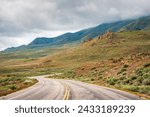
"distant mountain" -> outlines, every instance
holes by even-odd
[[[84,40],[89,38],[93,38],[98,36],[104,33],[108,30],[113,30],[111,31],[115,32],[119,30],[123,27],[132,22],[133,21],[128,20],[130,21],[121,21],[113,23],[108,23],[102,24],[98,26],[84,30],[82,30],[78,32],[74,33],[66,33],[57,37],[51,38],[47,38],[43,37],[41,38],[37,38],[32,42],[28,45],[33,46],[38,45],[36,46],[45,45],[61,45],[74,42],[80,42]]]
[[[31,49],[46,48],[50,47],[63,46],[65,44],[75,43],[79,43],[83,41],[84,40],[91,38],[97,37],[97,36],[101,35],[107,31],[110,30],[114,32],[121,31],[125,31],[140,30],[149,29],[150,27],[150,16],[146,16],[148,17],[144,17],[132,20],[127,20],[110,23],[107,23],[101,24],[95,27],[83,30],[73,33],[66,33],[62,35],[56,37],[50,38],[43,37],[39,37],[34,40],[29,44],[25,46],[18,46],[20,47],[6,49],[5,51],[14,51],[24,49]]]

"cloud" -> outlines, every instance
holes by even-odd
[[[126,19],[130,18],[134,18],[145,15],[149,15],[150,13],[150,0],[114,0],[116,1],[110,0],[0,0],[0,45],[6,46],[10,46],[17,45],[18,41],[13,43],[8,43],[12,41],[6,41],[4,40],[14,40],[14,37],[25,41],[19,41],[23,43],[26,42],[26,38],[24,38],[24,35],[29,35],[26,37],[33,37],[33,35],[38,35],[45,32],[65,32],[71,30],[77,30],[97,25],[104,22],[109,22]],[[60,33],[55,33],[56,35]],[[1,46],[0,46],[1,49],[3,47]],[[47,36],[49,35],[44,35]],[[7,37],[8,39],[5,38]]]

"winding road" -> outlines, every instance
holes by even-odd
[[[118,90],[100,86],[95,85],[81,82],[77,81],[70,80],[66,80],[52,79],[44,78],[47,76],[39,76],[35,77],[31,77],[37,79],[39,82],[32,86],[23,90],[16,92],[0,98],[0,99],[7,100],[137,100],[142,99],[137,96],[123,91]]]

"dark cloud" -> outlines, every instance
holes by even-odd
[[[27,34],[32,35],[36,33],[40,33],[41,29],[43,31],[42,33],[44,34],[44,31],[50,31],[48,32],[59,31],[63,32],[70,30],[75,30],[79,29],[96,25],[105,22],[109,22],[131,18],[133,18],[141,16],[150,14],[150,0],[114,0],[116,1],[110,0],[0,0],[0,48],[2,48],[2,44],[5,48],[5,45],[14,45],[12,44],[5,43],[1,43],[5,41],[7,37],[11,39],[10,37],[15,38],[25,39],[22,35]],[[21,42],[26,42],[24,41],[18,41]]]

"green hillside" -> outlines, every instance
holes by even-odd
[[[62,53],[61,55],[57,55],[60,57],[55,58],[59,61],[76,61],[74,62],[94,61],[105,60],[113,58],[126,57],[131,54],[145,53],[149,52],[150,48],[150,31],[149,30],[145,31],[138,31],[126,32],[122,32],[114,33],[114,37],[111,39],[98,39],[96,38],[86,43],[89,43],[89,45],[85,43],[85,44],[83,43],[78,47],[71,51],[66,51],[66,53]],[[94,45],[90,44],[91,43],[94,43]]]

